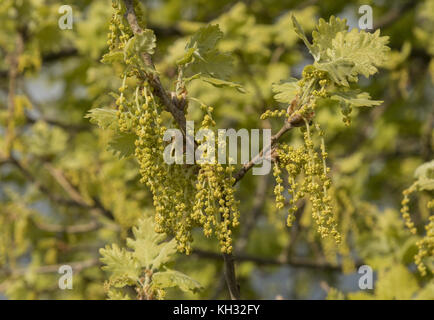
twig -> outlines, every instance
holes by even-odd
[[[15,96],[17,83],[18,71],[18,60],[24,49],[24,45],[23,34],[18,31],[17,36],[15,43],[15,47],[14,51],[9,53],[8,58],[10,66],[8,74],[9,81],[8,90],[8,118],[6,131],[5,142],[5,149],[7,155],[11,154],[13,141],[15,137],[15,124],[14,120],[15,114]]]
[[[248,243],[248,238],[262,210],[265,203],[264,199],[265,199],[269,179],[269,175],[263,175],[259,179],[255,193],[254,202],[250,213],[246,215],[246,220],[242,224],[243,227],[240,232],[240,235],[236,242],[234,251],[236,255],[244,251]],[[219,279],[215,290],[211,298],[213,300],[217,299],[223,289],[225,281],[225,276],[224,270]]]
[[[61,186],[72,200],[83,206],[90,206],[87,202],[74,186],[69,182],[60,170],[54,167],[50,164],[45,162],[44,166],[51,175]]]
[[[328,263],[321,261],[313,261],[309,259],[299,257],[285,258],[266,258],[245,254],[238,254],[234,256],[234,260],[238,262],[252,262],[258,265],[272,265],[281,266],[286,265],[297,268],[302,268],[318,270],[338,271],[342,271],[342,266]],[[197,249],[193,250],[192,254],[200,258],[217,260],[221,258],[220,254],[214,252],[203,250]],[[355,266],[360,266],[364,262],[358,261]]]
[[[251,160],[247,163],[243,165],[243,166],[234,176],[235,180],[234,185],[238,183],[245,175],[263,155],[265,153],[270,152],[271,154],[271,150],[267,150],[267,149],[272,148],[277,141],[287,132],[292,129],[296,126],[295,123],[299,121],[300,120],[296,117],[289,121],[285,121],[284,125],[281,128],[276,134],[271,137],[271,146],[267,147],[263,149]]]
[[[33,220],[37,228],[43,231],[49,232],[60,233],[66,233],[70,234],[75,233],[85,233],[97,230],[102,226],[97,222],[95,221],[91,221],[88,223],[64,226],[62,225],[45,223],[38,221]]]
[[[163,86],[158,75],[156,74],[147,74],[147,79],[149,83],[154,90],[154,94],[159,98],[161,102],[172,115],[175,120],[178,124],[180,128],[185,136],[186,130],[186,120],[184,110],[177,106],[182,104],[176,97],[172,98],[166,91]],[[134,9],[133,0],[124,0],[124,2],[126,9],[125,17],[127,20],[134,34],[137,35],[141,34],[143,30],[139,25],[137,19]],[[155,69],[152,59],[151,55],[147,53],[142,53],[142,58],[146,65],[152,69]]]
[[[171,98],[162,85],[159,76],[155,73],[145,74],[149,83],[154,90],[154,94],[159,98],[161,102],[172,115],[183,133],[186,137],[186,120],[183,108],[179,107],[183,105],[182,101],[175,97]],[[223,254],[225,275],[229,291],[232,299],[239,299],[240,297],[238,285],[236,281],[235,268],[232,254]],[[134,9],[133,0],[124,0],[124,2],[126,9],[125,17],[135,35],[141,34],[143,31],[139,25],[137,19]],[[142,58],[146,65],[152,69],[155,69],[151,56],[146,53],[142,53]]]
[[[252,229],[253,229],[263,208],[265,204],[265,198],[266,198],[269,180],[269,175],[260,176],[255,193],[252,209],[248,215],[246,213],[246,219],[243,223],[243,227],[241,231],[240,230],[240,235],[235,246],[235,254],[241,253],[244,251],[248,243],[248,238]]]
[[[53,202],[63,205],[73,206],[77,207],[91,210],[91,214],[97,211],[110,220],[114,220],[114,215],[112,211],[104,207],[97,197],[92,198],[94,204],[90,204],[79,194],[75,194],[71,199],[67,199],[51,193],[50,190],[39,182],[37,180],[29,170],[18,160],[15,157],[11,156],[3,162],[10,163],[20,170],[23,175],[39,189],[42,193],[46,194],[49,199]],[[73,188],[77,191],[77,188],[71,184],[69,188]],[[52,176],[57,180],[59,179],[59,175]],[[71,197],[72,194],[67,194]]]
[[[226,283],[228,287],[231,299],[234,300],[239,300],[240,298],[240,293],[239,286],[236,280],[236,275],[235,271],[234,258],[232,254],[223,254],[224,262],[224,271],[225,275]],[[221,255],[218,255],[219,259],[221,259]]]

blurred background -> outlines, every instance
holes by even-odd
[[[307,33],[311,33],[319,18],[329,19],[332,15],[347,19],[350,28],[358,28],[360,5],[372,6],[374,28],[389,36],[391,51],[387,63],[370,79],[361,78],[360,85],[373,99],[385,101],[378,107],[353,110],[351,127],[345,127],[340,110],[325,107],[318,110],[317,119],[324,129],[331,170],[333,203],[343,240],[340,246],[320,238],[313,227],[308,203],[301,203],[293,227],[286,227],[287,207],[277,211],[274,205],[274,176],[246,176],[237,187],[237,197],[240,201],[241,223],[235,234],[234,254],[242,295],[246,299],[317,299],[358,298],[387,299],[434,298],[433,258],[427,257],[428,275],[421,276],[414,263],[418,241],[426,236],[425,226],[433,210],[426,208],[433,191],[415,192],[410,199],[410,213],[419,231],[414,236],[405,228],[400,213],[402,191],[413,185],[415,168],[433,159],[434,0],[324,1],[258,0],[235,1],[175,0],[142,0],[148,28],[153,29],[158,40],[154,60],[165,86],[173,90],[176,74],[176,63],[190,35],[208,23],[218,23],[224,34],[218,49],[232,52],[235,62],[231,80],[245,86],[245,95],[231,88],[218,90],[202,81],[192,81],[188,93],[213,107],[218,128],[279,128],[279,120],[260,121],[259,115],[267,109],[285,108],[273,99],[271,85],[291,77],[300,77],[303,67],[314,61],[291,27],[290,13],[294,14]],[[85,115],[91,108],[115,108],[115,99],[109,94],[119,88],[121,80],[113,68],[99,61],[108,50],[107,39],[112,9],[110,0],[51,1],[47,0],[0,0],[0,296],[5,299],[104,299],[106,274],[101,270],[99,249],[110,243],[124,244],[132,227],[140,217],[154,214],[148,189],[141,183],[137,163],[133,158],[121,158],[107,147],[111,135],[89,123]],[[203,237],[201,229],[194,232],[193,253],[189,256],[178,254],[173,266],[201,283],[205,290],[193,295],[171,290],[166,298],[207,299],[228,298],[223,275],[223,265],[216,241]],[[375,283],[373,290],[359,290],[357,269],[362,263],[373,267]],[[58,286],[58,267],[65,264],[72,265],[74,272],[74,290],[60,290]],[[73,11],[73,29],[59,29],[59,7],[70,4]],[[199,119],[201,112],[199,106],[192,105],[186,118]],[[284,139],[295,144],[302,140],[299,132],[291,132]]]

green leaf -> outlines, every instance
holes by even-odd
[[[415,298],[416,299],[424,300],[428,300],[433,301],[434,299],[434,282],[432,281],[425,285],[425,287],[420,290]]]
[[[418,167],[415,171],[415,177],[417,180],[417,186],[419,190],[423,190],[430,191],[434,190],[434,160],[429,161],[431,162],[427,162]]]
[[[383,64],[387,57],[387,52],[391,49],[386,46],[389,37],[380,37],[379,29],[374,33],[368,33],[364,31],[359,31],[354,29],[349,32],[338,32],[332,42],[330,48],[327,48],[321,56],[321,60],[314,63],[314,66],[321,70],[327,71],[334,82],[340,85],[349,86],[348,82],[356,82],[359,74],[368,77],[378,71],[377,67]]]
[[[195,50],[196,52],[196,48],[189,48],[182,57],[177,60],[176,63],[179,65],[185,65],[193,61]]]
[[[215,48],[218,42],[223,36],[223,32],[220,30],[219,25],[207,25],[207,26],[200,28],[191,38],[187,45],[186,49],[195,48],[201,55]]]
[[[233,59],[231,55],[227,53],[222,53],[215,49],[214,49],[204,54],[199,58],[195,58],[193,63],[188,66],[187,74],[185,75],[190,76],[196,74],[206,74],[210,76],[215,78],[226,79],[230,76],[233,70]]]
[[[101,62],[105,64],[112,64],[116,62],[123,62],[124,60],[124,55],[122,51],[116,50],[118,51],[111,51],[103,55]]]
[[[345,300],[345,297],[343,293],[337,289],[332,287],[333,288],[330,288],[327,294],[326,300]]]
[[[289,104],[293,101],[297,94],[299,90],[299,85],[298,87],[297,79],[293,78],[291,78],[289,82],[286,82],[278,84],[273,84],[272,86],[272,90],[274,94],[275,92],[274,99],[277,101],[283,103]]]
[[[117,126],[117,122],[116,111],[112,109],[95,108],[90,110],[89,110],[87,114],[86,113],[85,118],[89,118],[91,123],[96,124],[102,129],[106,129],[113,126]]]
[[[149,54],[154,54],[154,50],[156,46],[156,38],[153,30],[145,29],[142,33],[134,35],[133,37],[129,39],[124,49],[124,53],[125,57],[132,56],[136,54],[146,53]]]
[[[105,248],[100,249],[100,254],[102,255],[101,262],[106,265],[101,268],[104,270],[110,272],[110,281],[111,285],[119,288],[123,287],[127,285],[133,285],[138,281],[140,273],[140,267],[138,263],[134,258],[132,253],[120,248],[114,243],[111,248],[108,244]]]
[[[146,29],[141,33],[140,34],[133,36],[137,39],[136,40],[134,44],[134,48],[137,53],[143,53],[154,54],[154,50],[156,46],[156,38],[154,33],[153,30],[147,29]]]
[[[354,29],[348,32],[348,27],[345,19],[340,19],[332,16],[327,23],[324,19],[321,19],[312,34],[312,45],[308,40],[301,27],[294,16],[292,16],[293,25],[297,34],[304,42],[315,60],[314,65],[317,69],[326,71],[330,77],[336,84],[349,87],[349,82],[357,82],[359,73],[367,77],[377,72],[377,67],[383,64],[386,60],[389,49],[386,45],[388,41],[388,37],[380,37],[378,29],[375,33],[370,33]]]
[[[340,91],[333,94],[330,98],[330,99],[345,103],[352,106],[357,107],[370,107],[378,105],[379,105],[384,102],[383,101],[375,100],[370,100],[370,96],[369,93],[365,92],[361,92],[358,90],[351,90],[347,91]]]
[[[150,269],[154,269],[158,270],[161,266],[168,262],[176,252],[176,243],[175,238],[168,242],[164,241],[167,237],[163,234],[159,234],[155,232],[152,218],[140,219],[137,226],[133,228],[134,239],[128,238],[127,241],[127,245],[134,250],[134,256],[143,268]]]
[[[413,298],[413,295],[419,288],[418,284],[413,274],[409,272],[405,266],[401,265],[395,265],[388,270],[380,273],[379,278],[376,284],[376,290],[375,294],[378,299],[391,300],[395,299],[400,300],[405,299],[405,300]]]
[[[224,36],[218,25],[207,25],[207,26],[200,28],[191,38],[186,47],[186,52],[182,58],[178,60],[178,64],[186,65],[185,76],[190,78],[196,74],[204,74],[210,77],[227,80],[233,69],[233,59],[230,54],[221,52],[216,49],[217,43]]]
[[[227,87],[234,88],[239,91],[239,92],[244,93],[246,92],[242,85],[232,82],[214,78],[202,76],[200,78],[204,81],[211,84],[216,87]]]
[[[416,179],[434,179],[434,160],[429,161],[419,166],[415,171],[414,175]]]
[[[128,294],[121,292],[119,291],[121,290],[111,289],[107,291],[108,300],[132,300],[130,296]]]
[[[326,71],[331,79],[338,85],[349,86],[348,80],[353,82],[357,81],[357,77],[351,74],[355,65],[351,60],[345,59],[338,59],[330,62],[315,63],[315,67],[320,70]]]
[[[348,31],[348,27],[346,21],[346,19],[342,19],[331,16],[328,22],[321,18],[318,23],[315,29],[312,33],[313,43],[313,50],[317,56],[318,60],[321,60],[322,56],[326,56],[326,51],[330,48],[332,44],[332,40],[336,37],[337,33],[342,32]]]
[[[293,24],[294,30],[301,40],[302,39],[306,46],[307,47],[314,58],[315,60],[319,60],[317,58],[317,53],[312,45],[308,40],[305,34],[303,29],[299,23],[298,22],[294,15],[291,15],[291,19]]]
[[[186,292],[190,291],[194,293],[203,289],[199,282],[180,272],[173,270],[167,270],[160,272],[154,273],[152,277],[152,282],[155,287],[160,288],[166,288],[177,287],[183,291]]]
[[[135,133],[128,132],[128,133],[121,132],[117,130],[109,143],[108,149],[112,151],[121,158],[130,156],[134,154],[135,150],[135,141],[137,137]]]

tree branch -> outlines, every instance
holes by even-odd
[[[97,222],[95,221],[89,221],[91,222],[87,223],[72,225],[65,226],[61,225],[45,223],[38,221],[33,220],[37,228],[43,231],[57,233],[66,233],[70,234],[75,233],[85,233],[97,230],[102,226]]]
[[[11,156],[3,161],[5,163],[9,163],[13,164],[16,168],[20,170],[27,180],[34,184],[43,194],[46,194],[49,199],[53,202],[64,205],[73,206],[86,209],[92,210],[92,212],[97,211],[110,220],[114,220],[114,215],[112,211],[104,207],[98,198],[92,198],[94,204],[89,204],[78,192],[76,187],[71,184],[65,178],[65,182],[60,177],[58,172],[53,176],[61,186],[66,183],[69,183],[68,189],[75,189],[76,193],[68,193],[71,199],[67,199],[51,193],[49,189],[37,181],[37,180],[29,170],[19,161],[11,155]],[[54,171],[50,173],[54,174]],[[66,185],[62,186],[66,188]],[[69,192],[65,190],[67,193]]]
[[[328,263],[321,261],[313,261],[309,259],[299,257],[287,258],[266,258],[245,254],[238,254],[233,256],[234,260],[238,262],[252,262],[258,265],[271,265],[282,266],[286,265],[297,268],[304,268],[316,270],[337,271],[342,271],[342,266]],[[198,249],[194,249],[192,254],[200,258],[218,260],[221,258],[220,254],[214,252]],[[355,266],[359,266],[363,264],[363,262],[357,261]]]
[[[234,185],[238,183],[245,175],[264,154],[269,152],[271,157],[272,149],[275,144],[285,133],[297,126],[300,120],[299,117],[294,117],[289,119],[289,121],[285,121],[284,125],[281,128],[276,134],[271,137],[271,146],[263,148],[254,158],[247,163],[243,165],[243,166],[234,176],[235,180]],[[266,149],[271,148],[271,151]]]
[[[184,135],[185,135],[186,131],[186,120],[185,116],[184,111],[178,107],[178,101],[176,97],[171,97],[167,92],[163,86],[159,77],[157,74],[147,74],[147,78],[156,95],[160,100],[163,105],[165,106],[167,111],[171,113]],[[141,34],[143,30],[138,23],[136,15],[134,9],[133,0],[123,0],[126,7],[126,11],[125,16],[132,30],[135,35]],[[142,58],[146,65],[150,68],[155,69],[152,59],[151,55],[146,53],[142,53]]]

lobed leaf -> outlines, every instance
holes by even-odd
[[[272,86],[272,90],[274,94],[275,92],[274,99],[277,101],[283,103],[289,104],[293,101],[297,94],[300,88],[297,82],[297,79],[293,78],[291,78],[289,82],[286,82],[278,84],[273,84]]]
[[[106,129],[112,126],[117,126],[117,122],[116,111],[112,109],[95,108],[90,110],[89,110],[87,114],[86,113],[85,118],[89,118],[91,123],[98,125],[101,129]]]
[[[434,190],[434,160],[429,161],[431,162],[427,162],[421,165],[416,169],[415,174],[415,178],[417,178],[417,187],[421,190],[431,191]]]
[[[152,281],[154,286],[160,288],[166,288],[177,287],[183,291],[186,292],[190,291],[194,293],[203,289],[199,282],[180,272],[173,270],[167,270],[159,272],[153,274]]]
[[[100,259],[103,264],[105,264],[102,269],[111,273],[110,277],[110,281],[113,286],[121,288],[127,285],[133,285],[138,281],[140,273],[140,267],[138,263],[134,258],[132,253],[120,248],[114,243],[111,248],[108,244],[105,248],[100,249],[100,253],[102,256]]]
[[[331,16],[328,22],[321,18],[318,23],[315,29],[312,33],[313,43],[312,47],[319,60],[325,55],[327,50],[332,46],[332,41],[336,36],[340,32],[344,32],[348,31],[346,19],[342,19]]]
[[[150,269],[158,269],[163,265],[169,261],[172,256],[176,253],[176,242],[173,238],[171,241],[164,241],[166,237],[164,234],[160,234],[155,232],[152,218],[146,218],[139,221],[137,226],[133,228],[134,239],[128,238],[127,241],[127,245],[134,250],[134,256],[143,268]]]
[[[121,158],[128,157],[134,154],[135,150],[135,141],[137,138],[136,134],[131,132],[125,133],[117,130],[109,143],[108,149]]]
[[[204,76],[200,76],[201,79],[206,82],[211,84],[216,87],[227,87],[234,88],[239,91],[239,92],[244,93],[246,92],[242,85],[232,82],[224,80],[208,77]]]
[[[330,99],[345,103],[355,107],[370,107],[378,105],[379,105],[384,101],[374,100],[370,100],[371,97],[370,97],[369,93],[365,92],[361,92],[358,90],[349,90],[347,91],[340,91],[333,94],[330,98]]]
[[[379,30],[372,34],[354,29],[349,32],[338,32],[336,36],[331,43],[331,47],[327,49],[319,62],[313,63],[317,68],[328,72],[334,82],[340,85],[349,86],[349,82],[356,82],[359,74],[368,77],[378,71],[377,67],[383,64],[387,57],[387,52],[391,49],[386,46],[389,37],[380,37]]]

